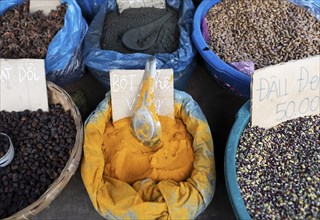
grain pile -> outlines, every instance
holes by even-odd
[[[241,193],[246,207],[250,215],[254,219],[319,219],[320,213],[320,126],[320,115],[314,115],[297,118],[287,121],[267,130],[256,126],[252,127],[247,127],[244,131],[240,139],[236,157],[237,178]]]
[[[255,64],[255,69],[259,69],[267,66],[289,61],[308,57],[320,54],[320,22],[306,9],[291,3],[286,0],[223,0],[208,11],[206,18],[211,39],[209,43],[210,48],[225,62],[237,62],[247,60],[252,60]]]

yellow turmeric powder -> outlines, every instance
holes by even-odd
[[[131,118],[129,117],[122,119],[113,124],[109,121],[105,130],[102,148],[105,160],[105,166],[104,177],[112,177],[130,184],[142,179],[150,178],[155,181],[166,180],[173,180],[179,182],[184,180],[191,176],[193,168],[194,154],[192,146],[193,138],[188,132],[182,120],[178,119],[172,119],[168,117],[158,116],[162,127],[162,136],[161,143],[157,146],[153,148],[145,146],[140,142],[131,134],[130,127]]]

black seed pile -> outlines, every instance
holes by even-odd
[[[210,48],[223,60],[228,63],[249,60],[253,61],[255,65],[255,69],[259,69],[267,66],[308,57],[320,54],[320,22],[306,9],[289,2],[288,0],[223,0],[208,11],[206,18],[211,39],[209,43]]]
[[[250,215],[254,219],[320,219],[320,115],[303,117],[281,123],[277,126],[267,130],[257,127],[247,127],[242,134],[237,151],[236,159],[237,173],[239,187],[247,209]]]
[[[44,59],[46,56],[48,46],[58,31],[63,27],[65,14],[67,6],[63,4],[57,7],[57,10],[53,10],[47,17],[41,10],[31,14],[29,12],[29,2],[25,3],[5,12],[0,18],[0,58],[9,58],[13,59],[20,58],[35,58]]]
[[[2,135],[0,135],[0,158],[2,158],[8,151],[10,146],[10,142],[9,142],[8,138]]]
[[[49,112],[44,112],[40,110],[33,112],[28,111],[18,112],[10,112],[0,111],[0,132],[6,133],[11,137],[15,150],[15,157],[9,165],[0,169],[0,219],[10,216],[20,210],[32,203],[40,197],[60,174],[65,166],[75,143],[76,129],[74,122],[68,110],[66,113],[60,104],[51,104]]]
[[[103,32],[101,40],[101,48],[104,50],[111,50],[126,54],[136,52],[126,48],[122,43],[122,37],[125,32],[130,29],[143,25],[150,23],[158,19],[167,13],[171,11],[175,12],[175,15],[168,20],[161,28],[157,42],[150,48],[144,51],[140,51],[140,52],[149,54],[153,55],[157,53],[171,53],[175,51],[179,48],[179,35],[178,23],[179,15],[177,14],[179,13],[168,7],[167,9],[149,8],[131,8],[124,10],[120,15],[117,11],[108,13],[105,18]]]

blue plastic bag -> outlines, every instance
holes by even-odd
[[[82,77],[84,73],[83,49],[84,39],[86,33],[88,29],[88,25],[82,15],[81,10],[75,0],[60,0],[61,3],[67,3],[67,9],[64,21],[64,25],[60,31],[55,35],[48,47],[48,51],[45,60],[46,79],[51,81],[59,85],[64,85],[72,82]],[[25,2],[22,0],[0,0],[0,16],[6,11]]]
[[[23,0],[0,0],[0,15],[1,15],[6,11],[12,8],[17,5],[21,4],[25,1]]]
[[[113,69],[144,69],[147,58],[152,55],[141,53],[125,54],[109,50],[102,50],[100,44],[104,25],[104,20],[107,13],[113,11],[117,10],[117,5],[115,0],[107,0],[105,4],[100,9],[92,21],[85,39],[85,47],[84,52],[85,60],[85,64],[93,75],[101,82],[102,82],[107,91],[110,87],[109,71]],[[172,68],[174,71],[174,87],[180,89],[184,89],[188,80],[196,65],[194,57],[196,52],[191,40],[193,16],[194,16],[194,6],[192,0],[167,0],[166,3],[175,10],[179,11],[179,20],[178,22],[180,34],[179,43],[179,49],[172,53],[163,53],[155,54],[154,56],[157,60],[157,69],[165,69]]]
[[[297,5],[307,8],[310,12],[311,13],[319,20],[320,20],[320,1],[318,0],[288,0],[291,2]]]
[[[80,7],[82,11],[84,17],[89,21],[91,21],[99,10],[102,5],[107,1],[105,0],[76,0]]]

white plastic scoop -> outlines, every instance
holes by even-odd
[[[154,101],[154,89],[156,69],[156,61],[154,57],[147,60],[143,79],[138,98],[133,115],[131,121],[131,131],[134,136],[141,142],[146,146],[153,147],[157,145],[161,142],[162,132],[161,125],[158,117],[155,110]]]
[[[8,150],[6,154],[2,157],[0,159],[0,167],[4,167],[10,164],[14,156],[14,148],[12,142],[10,138],[7,134],[3,133],[0,133],[0,136],[2,136],[8,140],[9,144],[10,145]]]

